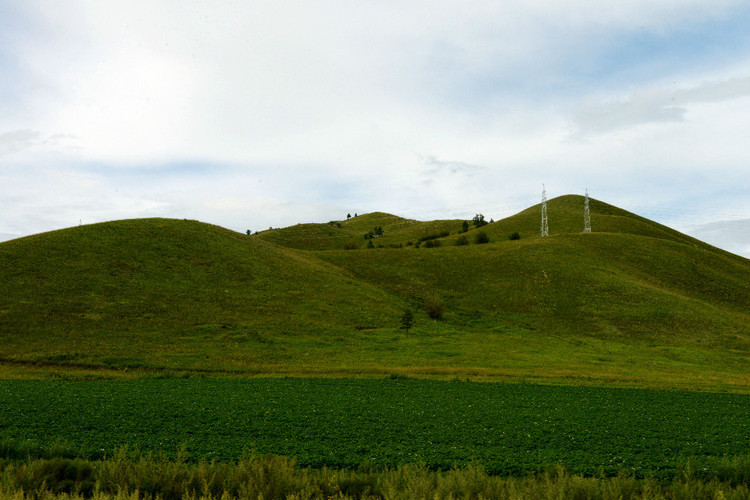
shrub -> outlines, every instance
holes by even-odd
[[[44,484],[49,491],[57,494],[65,493],[72,494],[76,493],[86,498],[92,495],[95,485],[93,475],[93,469],[89,463],[79,459],[54,458],[36,461],[26,467],[22,467],[17,470],[16,479],[21,486],[27,491],[36,491]]]
[[[480,244],[489,243],[490,241],[489,237],[488,236],[485,231],[481,231],[475,235],[475,242],[476,244]]]
[[[444,304],[440,298],[436,297],[431,297],[426,300],[425,305],[425,310],[429,317],[433,319],[439,320],[443,318]]]
[[[463,221],[462,226],[461,232],[467,232],[469,229],[469,222],[467,221]]]
[[[520,234],[517,232],[513,232],[509,237],[510,240],[520,240]]]
[[[468,238],[465,236],[463,235],[456,239],[455,244],[457,246],[461,246],[470,244],[469,243]]]
[[[427,235],[420,237],[418,241],[423,242],[437,239],[449,236],[449,232],[445,231],[444,231],[440,233],[435,233],[428,235]]]
[[[425,248],[441,247],[441,242],[438,240],[429,240],[424,243]]]
[[[359,245],[355,242],[348,242],[344,244],[343,247],[346,250],[355,250],[359,248]]]

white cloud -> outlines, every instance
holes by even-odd
[[[685,232],[703,241],[745,257],[750,259],[750,218],[745,219],[725,220],[687,227]]]
[[[702,82],[697,85],[686,88],[655,86],[642,87],[623,99],[578,104],[573,112],[573,119],[577,129],[576,137],[585,137],[592,134],[605,133],[616,130],[649,123],[674,122],[685,121],[691,105],[702,103],[715,103],[750,96],[750,76],[742,76],[720,81]]]
[[[0,65],[0,89],[11,88],[15,98],[0,98],[0,199],[10,215],[0,222],[0,232],[18,234],[100,219],[156,215],[195,218],[241,230],[335,218],[350,211],[385,210],[416,218],[469,217],[478,212],[499,219],[537,202],[542,181],[555,195],[592,189],[592,195],[638,212],[689,200],[719,218],[705,198],[724,192],[739,200],[748,159],[748,52],[742,44],[719,44],[723,31],[745,33],[750,11],[743,1],[641,0],[606,4],[595,0],[466,2],[241,2],[207,6],[204,2],[137,2],[25,2],[0,19],[0,53],[13,63]]]

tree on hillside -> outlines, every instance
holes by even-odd
[[[469,229],[469,222],[467,221],[463,221],[462,225],[462,229],[461,232],[467,232]]]
[[[476,228],[481,227],[487,224],[487,222],[485,219],[483,214],[476,214],[474,218],[473,219],[473,223]]]
[[[407,336],[409,332],[413,325],[413,314],[410,309],[406,309],[401,319],[401,329],[405,330]]]
[[[347,215],[347,219],[350,219],[351,218],[351,214],[349,212]]]

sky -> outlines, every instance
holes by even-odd
[[[745,0],[505,0],[471,2],[443,0],[215,1],[26,1],[0,0],[0,241],[56,229],[116,219],[158,217],[197,219],[241,232],[345,218],[347,214],[381,211],[419,220],[471,219],[477,212],[498,220],[540,202],[543,183],[548,197],[584,193],[679,230],[737,254],[750,257],[750,3]]]

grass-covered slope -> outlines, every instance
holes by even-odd
[[[383,228],[382,234],[372,238],[373,246],[392,247],[403,246],[410,242],[414,243],[422,236],[445,233],[455,233],[460,230],[463,221],[459,220],[417,221],[379,212],[373,212],[345,220],[326,223],[316,223],[300,224],[286,228],[266,230],[260,233],[255,237],[280,245],[302,250],[328,250],[348,248],[365,248],[369,240],[364,237],[378,227]]]
[[[0,376],[26,376],[30,362],[52,371],[51,366],[77,366],[79,370],[105,367],[147,370],[230,371],[253,374],[398,375],[484,378],[659,387],[724,388],[750,392],[750,261],[719,250],[670,229],[596,200],[591,201],[592,234],[583,234],[583,197],[565,196],[548,201],[550,237],[539,238],[539,206],[460,235],[461,221],[415,222],[379,212],[329,224],[308,224],[247,236],[198,222],[157,219],[113,222],[53,232],[0,244],[0,361]],[[404,309],[415,310],[415,324],[408,336],[399,326]],[[416,247],[420,238],[445,232],[438,248]],[[384,235],[372,239],[379,248],[367,249],[363,234],[382,226]],[[441,320],[428,317],[426,304],[444,309]],[[473,244],[479,230],[491,237],[488,244]],[[456,246],[459,237],[466,236],[470,244]],[[513,231],[522,235],[520,240],[507,239]],[[359,249],[342,250],[353,241]]]
[[[403,307],[401,300],[315,258],[211,225],[190,221],[153,219],[104,223],[47,233],[0,244],[0,357],[9,360],[157,367],[220,369],[250,368],[269,363],[290,363],[305,353],[288,345],[318,336],[329,339],[358,329],[382,326]]]
[[[590,208],[592,232],[617,233],[671,240],[689,244],[707,246],[697,240],[672,229],[596,199],[590,199]],[[549,233],[552,236],[560,234],[573,234],[582,232],[584,225],[584,197],[577,195],[565,195],[547,201]],[[508,239],[509,235],[517,231],[522,239],[540,238],[541,206],[538,204],[509,217],[481,228],[495,241]],[[446,240],[446,244],[454,242],[457,237],[453,236]]]

